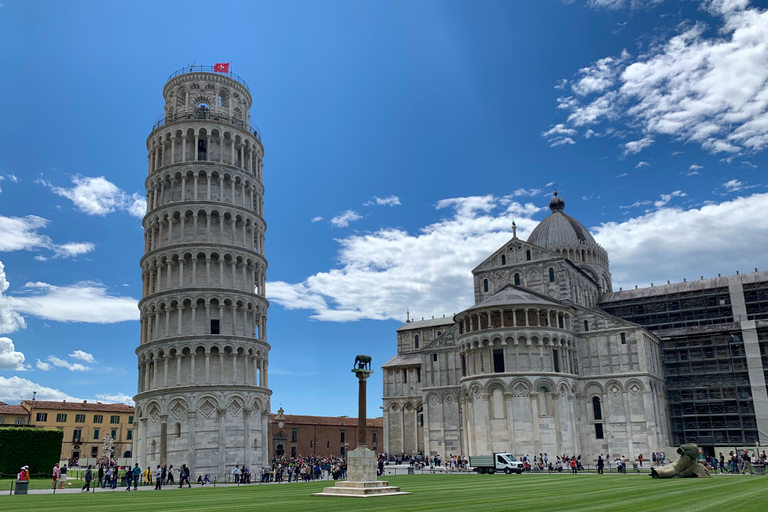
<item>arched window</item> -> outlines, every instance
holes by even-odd
[[[506,265],[506,257],[507,256],[503,255],[501,257],[501,263],[502,265]]]
[[[441,331],[437,331],[437,336],[441,336]]]
[[[593,409],[594,415],[594,419],[597,420],[602,420],[602,415],[600,399],[599,397],[595,396],[592,400]]]
[[[483,284],[484,292],[488,292],[489,290],[488,280],[486,279],[484,279]]]
[[[554,282],[555,280],[555,273],[553,268],[549,268],[549,280],[550,282]]]
[[[520,276],[517,272],[514,276],[514,284],[518,286],[520,286]]]
[[[414,348],[419,348],[419,336],[417,333],[414,338]]]
[[[176,423],[175,427],[176,433],[176,438],[181,437],[181,425],[180,423]]]
[[[588,320],[584,320],[584,330],[585,332],[589,331],[589,327]]]
[[[531,260],[531,252],[530,250],[526,250],[526,260]]]

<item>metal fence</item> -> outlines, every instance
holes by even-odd
[[[237,75],[231,72],[225,73],[214,71],[214,66],[201,66],[193,65],[178,70],[169,76],[168,81],[179,75],[190,73],[199,72],[215,73],[221,75],[226,76],[236,81],[245,87],[250,93],[250,89],[244,79]]]

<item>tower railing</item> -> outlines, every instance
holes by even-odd
[[[224,122],[248,131],[261,141],[261,136],[258,127],[252,124],[246,124],[243,120],[224,114],[207,111],[198,110],[193,112],[187,112],[175,113],[171,115],[161,114],[154,123],[152,129],[153,131],[158,128],[166,124],[177,121],[186,120],[210,120],[218,122]]]
[[[247,84],[241,77],[231,72],[227,73],[218,72],[214,71],[214,66],[199,66],[195,65],[193,66],[188,66],[178,70],[170,75],[167,81],[169,81],[175,77],[183,74],[197,72],[204,72],[213,73],[231,78],[245,87],[250,92],[249,86]]]

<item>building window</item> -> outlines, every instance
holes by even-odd
[[[298,430],[296,429],[292,429],[291,434],[291,442],[296,443],[298,440]]]
[[[81,429],[77,429],[73,430],[73,442],[80,442],[82,431]]]
[[[549,280],[550,282],[554,282],[555,280],[555,275],[554,270],[553,268],[549,268]]]
[[[436,362],[438,360],[438,356],[435,352],[435,354],[433,354],[432,358],[433,362]]]
[[[218,319],[212,319],[210,322],[210,326],[211,334],[220,334],[220,320]]]
[[[403,369],[403,383],[407,383],[407,374],[408,370],[407,369]]]
[[[100,438],[100,429],[94,429],[94,435],[93,439],[95,440],[99,440]]]
[[[560,372],[559,357],[559,352],[557,349],[553,349],[552,351],[553,357],[554,372]]]
[[[19,417],[21,418],[16,418],[16,422],[14,422],[18,425],[24,425],[24,418],[23,418]]]
[[[340,449],[340,454],[342,457],[345,456],[345,447],[342,446]]]
[[[68,421],[67,420],[67,414],[65,413],[58,413],[56,418],[56,422],[60,422],[59,423]]]
[[[603,429],[603,425],[599,423],[595,423],[595,435],[596,439],[604,439]]]
[[[120,422],[120,417],[117,415],[112,415],[110,419],[110,423],[113,424],[119,424]]]
[[[291,449],[291,457],[295,458],[297,455],[297,448],[296,446],[292,446]]]
[[[205,140],[198,140],[198,161],[206,161],[207,159],[206,154],[207,156],[207,141]]]
[[[624,332],[620,333],[621,344],[624,345],[626,345],[626,336]]]
[[[564,317],[559,315],[558,316],[558,324],[560,328],[564,328]]]
[[[466,375],[466,359],[465,355],[462,355],[461,358],[461,372],[463,377],[467,376]]]
[[[126,433],[126,440],[132,440],[132,430],[127,430]]]
[[[499,349],[495,349],[493,352],[493,357],[494,371],[497,373],[502,373],[505,371],[504,360],[504,355],[503,350]]]
[[[486,279],[484,279],[483,284],[484,292],[488,292],[489,290],[488,280]]]
[[[94,415],[93,422],[94,423],[100,424],[103,423],[103,415]]]
[[[94,457],[98,457],[98,447],[96,446],[92,446],[91,449],[91,457],[96,458]]]
[[[118,438],[117,437],[117,431],[114,429],[112,429],[110,433],[110,436],[114,439]],[[177,423],[177,429],[176,427],[177,433],[177,437],[180,437],[180,424]]]
[[[327,448],[330,448],[330,441],[327,441]]]
[[[377,431],[373,430],[375,431],[372,431],[372,442],[373,444],[377,444]]]
[[[346,434],[345,430],[341,430],[340,433],[340,443],[345,443],[346,441]]]
[[[421,371],[420,367],[418,367],[416,368],[417,374],[417,382],[421,382]]]
[[[414,336],[414,348],[418,349],[419,347],[419,336],[418,334]]]
[[[584,320],[584,331],[587,332],[589,331],[589,327],[588,320]]]
[[[441,336],[441,331],[437,331],[437,335],[438,337]]]
[[[516,286],[520,286],[520,276],[517,272],[514,276],[514,283]]]
[[[501,255],[501,265],[506,265],[506,257],[505,255]]]
[[[531,252],[530,250],[526,250],[526,260],[531,260]]]
[[[592,398],[593,411],[595,420],[602,420],[602,416],[600,398],[596,396]]]
[[[75,423],[84,423],[85,421],[85,415],[83,414],[76,414],[75,419]]]
[[[132,424],[133,422],[134,416],[128,416],[128,424]]]
[[[47,413],[37,413],[36,416],[36,421],[39,422],[43,422],[47,421]]]

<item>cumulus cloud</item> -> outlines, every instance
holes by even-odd
[[[59,358],[55,356],[51,355],[46,360],[56,367],[64,368],[71,371],[87,371],[91,369],[90,367],[83,365],[79,363],[71,363],[65,360]]]
[[[96,362],[92,354],[90,354],[81,350],[77,350],[69,354],[69,357],[76,359],[81,360],[87,363],[94,363]]]
[[[50,371],[52,368],[51,364],[49,363],[44,362],[37,358],[36,362],[36,366],[39,370],[44,371]]]
[[[314,274],[301,283],[271,282],[267,284],[267,295],[270,300],[288,309],[306,309],[312,311],[312,318],[327,321],[351,321],[363,319],[399,319],[403,317],[405,307],[410,306],[412,312],[423,316],[456,313],[472,303],[471,270],[491,252],[512,238],[511,223],[516,221],[519,236],[524,239],[536,223],[530,217],[543,209],[531,203],[522,204],[514,200],[513,195],[501,197],[489,195],[443,199],[435,205],[436,210],[452,210],[447,218],[426,226],[416,233],[394,228],[386,228],[374,232],[338,239],[340,268]]]
[[[758,188],[758,185],[748,185],[737,179],[731,179],[722,185],[726,192],[727,193],[731,193],[754,188]]]
[[[685,210],[667,207],[621,222],[604,223],[592,229],[595,238],[609,253],[614,289],[632,287],[636,284],[647,286],[651,282],[678,281],[696,279],[700,276],[713,277],[720,273],[724,275],[731,274],[737,270],[748,271],[765,261],[764,248],[754,240],[763,239],[768,231],[768,216],[763,215],[768,207],[768,194],[764,193]]]
[[[0,333],[10,333],[26,327],[25,321],[21,315],[13,309],[13,307],[8,298],[4,293],[9,288],[10,284],[7,280],[3,263],[0,261]]]
[[[335,227],[345,227],[349,226],[349,223],[363,218],[363,217],[353,210],[349,209],[332,218],[330,222]]]
[[[691,170],[696,171],[704,168],[703,167],[703,166],[695,164],[693,164],[688,168]]]
[[[648,162],[642,161],[635,166],[635,169],[649,166],[651,165]]]
[[[76,401],[82,401],[82,399],[71,396],[57,389],[46,387],[26,379],[15,376],[7,378],[0,376],[0,400],[5,401],[19,401],[33,398],[33,391],[37,392],[36,399],[41,400],[48,400],[59,401],[63,400]]]
[[[25,369],[24,365],[25,357],[21,352],[16,351],[12,340],[6,337],[0,337],[0,370],[23,370]]]
[[[318,222],[323,220],[323,217],[319,216],[317,216],[311,219],[312,224],[313,223]]]
[[[33,215],[22,217],[8,217],[0,215],[0,252],[7,252],[23,250],[36,251],[43,249],[53,251],[53,258],[64,258],[73,257],[85,254],[94,250],[96,246],[89,242],[70,242],[62,244],[56,244],[46,235],[37,232],[45,227],[50,223],[47,219]],[[36,259],[45,261],[47,257],[39,255]]]
[[[384,198],[377,197],[379,196],[374,196],[373,200],[364,203],[364,206],[371,206],[376,205],[391,206],[402,205],[398,197],[394,195],[389,196]]]
[[[26,283],[21,293],[5,297],[13,311],[49,320],[64,322],[79,322],[105,324],[139,319],[139,313],[137,307],[138,300],[130,297],[109,294],[104,284],[95,282],[85,281],[69,285],[57,286],[46,283]]]
[[[624,50],[619,58],[605,57],[580,70],[571,84],[571,95],[558,98],[558,108],[567,112],[568,116],[564,129],[615,121],[621,123],[630,131],[641,134],[642,138],[624,146],[625,155],[636,153],[646,147],[658,136],[666,136],[685,142],[695,143],[711,153],[724,153],[728,155],[761,150],[768,146],[768,10],[748,5],[746,0],[714,0],[702,4],[715,18],[717,30],[711,30],[704,22],[683,23],[678,33],[640,55],[632,57]],[[606,7],[631,5],[635,2],[602,0],[592,0],[589,5]]]
[[[146,198],[137,193],[130,195],[103,177],[86,177],[78,175],[72,178],[73,187],[68,188],[55,186],[50,182],[40,179],[37,183],[44,185],[55,193],[72,201],[77,209],[89,215],[103,216],[118,210],[127,211],[130,215],[141,218],[146,214]]]

